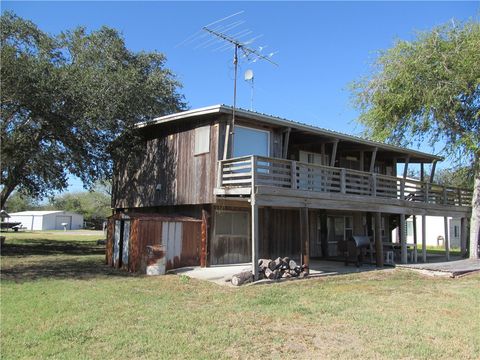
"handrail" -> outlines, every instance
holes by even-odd
[[[291,160],[251,155],[253,156],[243,156],[219,161],[217,187],[250,187],[258,185],[264,185],[302,190],[321,192],[329,192],[364,196],[368,196],[427,203],[441,205],[469,206],[472,195],[472,190],[458,188],[412,179],[408,179],[350,169],[314,164]]]

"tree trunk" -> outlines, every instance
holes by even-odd
[[[16,186],[17,185],[5,185],[0,194],[0,209],[4,209],[6,202],[9,197],[12,193]]]
[[[474,187],[473,195],[472,200],[472,212],[470,226],[470,248],[469,255],[470,259],[479,259],[478,249],[480,242],[480,160],[477,159],[475,164]]]

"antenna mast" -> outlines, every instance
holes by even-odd
[[[233,100],[232,119],[231,124],[227,124],[227,135],[224,148],[223,160],[227,158],[229,146],[233,152],[236,108],[237,83],[238,63],[238,50],[242,51],[244,56],[248,59],[253,59],[255,61],[259,59],[267,61],[276,66],[279,65],[269,58],[275,53],[272,53],[268,56],[263,55],[258,51],[247,46],[253,42],[258,36],[245,42],[241,42],[239,39],[206,26],[202,29],[217,38],[233,45],[234,51],[233,63],[234,65],[234,77]],[[231,140],[229,141],[230,136]]]

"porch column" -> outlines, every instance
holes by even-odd
[[[413,239],[414,243],[413,256],[412,262],[417,263],[417,223],[416,221],[417,219],[415,215],[413,215]]]
[[[449,247],[449,233],[448,218],[446,215],[444,218],[444,227],[445,235],[444,240],[446,259],[447,261],[450,260]]]
[[[259,238],[258,215],[258,206],[255,201],[255,196],[256,195],[252,194],[251,201],[251,224],[252,254],[252,272],[254,279],[254,281],[258,280],[258,274],[259,276],[258,267],[258,244]]]
[[[425,264],[427,262],[427,258],[426,239],[426,215],[422,215],[422,260]]]
[[[384,265],[383,246],[381,232],[381,213],[375,213],[375,229],[374,233],[375,237],[375,241],[376,261],[376,266],[379,267],[383,267]]]
[[[465,258],[467,255],[467,218],[463,217],[461,219],[461,227],[460,232],[461,254],[462,258]]]
[[[200,262],[200,266],[202,267],[206,267],[207,265],[207,257],[208,249],[207,251],[208,237],[208,221],[209,215],[207,211],[208,210],[202,209],[202,213],[201,234],[201,245]]]
[[[308,208],[304,207],[300,209],[300,223],[301,245],[301,264],[304,265],[309,266],[309,229]]]
[[[406,223],[405,214],[400,214],[400,233],[401,253],[401,263],[406,265],[407,261],[407,256],[406,235]]]

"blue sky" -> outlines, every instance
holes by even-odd
[[[348,83],[367,74],[377,51],[391,47],[397,38],[412,39],[416,31],[426,30],[451,20],[480,19],[480,2],[191,2],[45,2],[3,1],[2,10],[12,10],[18,15],[33,21],[43,30],[52,34],[79,26],[93,30],[105,25],[118,29],[124,37],[129,48],[136,51],[161,51],[167,55],[167,65],[184,85],[182,91],[191,109],[220,103],[232,104],[233,68],[231,51],[212,51],[217,47],[197,48],[203,41],[197,41],[180,46],[177,45],[209,23],[239,11],[245,11],[237,18],[246,22],[237,29],[251,29],[255,35],[264,35],[251,46],[268,46],[264,52],[279,51],[273,57],[279,67],[264,62],[248,63],[241,60],[239,69],[238,106],[250,108],[250,85],[243,80],[244,70],[253,69],[255,76],[254,110],[350,134],[358,134],[362,128],[354,122],[359,113],[351,106]],[[72,179],[70,191],[81,190],[81,183]]]

